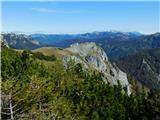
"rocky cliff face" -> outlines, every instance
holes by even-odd
[[[23,49],[30,50],[35,49],[41,47],[41,46],[40,42],[37,41],[33,39],[27,35],[23,34],[6,33],[2,33],[1,36],[5,41],[9,47],[19,49]]]
[[[6,38],[5,40],[1,34],[0,39],[0,41],[1,47],[5,47],[9,48],[9,46],[6,40]]]
[[[122,86],[123,87],[124,87],[127,93],[130,94],[131,92],[131,88],[127,78],[127,74],[120,70],[115,64],[113,65],[110,63],[106,54],[103,49],[96,45],[95,43],[91,42],[89,43],[84,43],[78,44],[78,43],[71,45],[69,48],[65,49],[69,51],[74,54],[70,55],[65,55],[63,59],[64,63],[65,63],[71,60],[74,60],[75,63],[81,63],[84,67],[86,69],[92,69],[97,71],[103,74],[104,78],[104,81],[113,85],[118,84],[118,80]]]
[[[139,65],[139,69],[135,71],[134,75],[137,80],[141,82],[145,85],[149,86],[149,88],[154,89],[160,91],[160,74],[156,72],[157,71],[153,68],[153,64],[152,64],[148,61],[147,61],[144,59],[143,59],[141,64]]]
[[[119,68],[123,70],[128,74],[132,75],[135,79],[135,80],[139,82],[144,86],[149,89],[153,89],[157,91],[160,91],[160,48],[155,48],[157,49],[153,49],[145,50],[133,56],[130,56],[126,58],[120,59],[122,60],[116,61],[116,62]]]

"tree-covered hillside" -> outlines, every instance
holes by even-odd
[[[117,60],[117,64],[122,70],[135,77],[135,79],[139,81],[144,85],[148,86],[150,88],[155,89],[159,91],[160,91],[160,48],[155,48],[157,49],[153,49],[145,50],[137,54],[132,56],[126,57],[118,61]]]
[[[61,61],[54,59],[48,59],[54,63],[51,65],[45,64],[42,59],[46,57],[40,57],[41,59],[37,58],[37,56],[30,52],[26,51],[21,52],[17,52],[11,49],[3,47],[2,50],[2,74],[2,85],[1,89],[2,99],[2,119],[21,120],[76,120],[88,120],[92,119],[97,120],[151,120],[160,119],[160,95],[153,92],[152,90],[147,96],[143,91],[140,93],[133,93],[129,96],[123,92],[120,83],[116,86],[112,86],[106,83],[102,80],[101,75],[94,72],[83,71],[81,63],[76,65],[70,64],[68,68],[64,70],[64,67]],[[46,61],[48,60],[44,59]]]

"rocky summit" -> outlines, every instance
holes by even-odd
[[[127,74],[121,70],[115,65],[117,64],[111,64],[111,62],[109,61],[107,56],[103,49],[95,44],[96,43],[90,42],[86,42],[88,43],[80,43],[73,44],[68,48],[65,49],[69,51],[73,54],[69,55],[65,55],[63,58],[63,60],[66,66],[66,62],[73,61],[76,63],[81,63],[84,67],[86,69],[90,69],[95,70],[103,74],[103,78],[106,83],[109,83],[113,85],[117,85],[119,81],[122,86],[126,91],[129,95],[131,92],[131,86],[128,81],[127,76]]]

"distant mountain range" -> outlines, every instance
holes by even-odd
[[[131,33],[112,32],[93,33],[80,35],[84,37],[74,39],[64,40],[56,43],[55,44],[50,46],[62,47],[66,48],[67,47],[74,43],[94,42],[96,43],[103,48],[109,57],[109,58],[114,60],[117,59],[122,58],[129,55],[132,55],[144,49],[148,49],[153,48],[160,47],[160,33],[156,33],[151,35],[143,35]]]
[[[86,41],[90,40],[101,39],[107,38],[105,39],[116,39],[118,38],[122,40],[133,38],[139,36],[143,35],[142,34],[138,32],[125,32],[127,33],[123,32],[92,32],[92,33],[76,34],[31,34],[30,37],[32,37],[32,38],[37,40],[43,44],[50,45],[48,46],[58,45],[65,41],[76,40],[88,40]],[[67,44],[62,44],[61,47],[69,47],[69,45]]]
[[[3,37],[7,42],[9,46],[14,48],[21,49],[27,49],[29,50],[38,48],[46,46],[57,47],[67,48],[68,47],[72,44],[76,43],[93,42],[102,47],[105,51],[110,59],[115,60],[131,55],[133,55],[145,49],[157,48],[160,47],[160,33],[150,34],[152,35],[146,35],[136,32],[92,32],[94,33],[76,34],[33,34],[26,36],[28,35],[18,34],[2,34]]]

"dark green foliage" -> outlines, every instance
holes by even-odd
[[[1,53],[2,59],[1,58],[2,66],[1,68],[2,72],[2,78],[7,79],[10,77],[13,77],[18,76],[19,73],[21,73],[22,64],[23,64],[21,60],[20,55],[19,53],[13,51],[13,50],[6,48],[2,48],[2,55]]]
[[[7,48],[2,49],[2,119],[21,119],[25,120],[34,119],[42,120],[49,119],[62,119],[66,120],[70,119],[83,120],[129,120],[146,120],[159,119],[160,107],[160,97],[159,93],[150,92],[147,96],[143,92],[138,95],[132,94],[129,96],[124,93],[120,84],[113,86],[105,83],[102,79],[101,74],[84,71],[81,64],[73,65],[65,70],[60,60],[55,62],[58,62],[52,67],[47,67],[34,57],[30,52],[26,51],[19,53]],[[11,109],[13,112],[12,114]]]
[[[54,61],[56,60],[56,57],[53,55],[49,56],[45,56],[43,53],[39,52],[31,53],[34,54],[32,55],[41,60]]]

